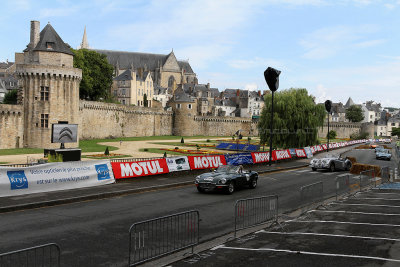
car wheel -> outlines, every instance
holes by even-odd
[[[234,182],[231,182],[228,186],[226,192],[228,194],[233,194],[235,190],[235,186]]]
[[[335,170],[335,166],[334,163],[331,163],[330,166],[329,170],[332,172],[336,171]]]
[[[352,163],[348,162],[346,165],[346,171],[349,171],[351,168],[352,167]]]
[[[249,188],[253,189],[256,188],[257,184],[257,180],[255,177],[251,182],[249,186]]]
[[[199,187],[197,187],[198,192],[203,193],[205,192],[205,190]]]
[[[318,168],[312,167],[312,171],[316,171],[317,169]]]

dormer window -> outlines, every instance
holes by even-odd
[[[46,42],[46,47],[47,49],[51,49],[51,51],[54,47],[54,42]]]

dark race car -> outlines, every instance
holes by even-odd
[[[208,191],[219,190],[223,191],[228,194],[232,194],[236,189],[240,187],[244,187],[255,188],[257,185],[258,173],[253,171],[244,171],[242,166],[237,166],[225,165],[220,167],[212,172],[205,173],[200,175],[196,177],[195,184],[199,192],[204,192]]]

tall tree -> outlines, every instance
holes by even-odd
[[[3,104],[17,104],[18,93],[17,89],[14,89],[6,93],[3,100]]]
[[[391,136],[396,136],[400,137],[400,128],[393,127],[392,129]]]
[[[144,94],[143,97],[143,103],[144,107],[148,107],[148,105],[147,94]]]
[[[346,110],[346,114],[345,115],[346,119],[347,119],[352,122],[359,122],[363,120],[364,119],[364,115],[363,115],[361,107],[356,105],[352,105]]]
[[[299,89],[291,88],[291,89],[278,92],[274,94],[273,143],[273,147],[287,148],[304,147],[318,143],[318,127],[322,126],[326,113],[323,105],[319,105],[315,104],[313,97],[309,95],[306,89]],[[270,136],[270,128],[272,95],[268,94],[265,98],[265,104],[258,124],[261,144],[268,143]]]
[[[74,56],[74,67],[82,69],[82,80],[80,84],[80,99],[86,99],[95,101],[102,100],[109,100],[111,97],[111,90],[113,75],[113,66],[108,63],[106,56],[91,50],[84,49],[76,50],[72,49]]]

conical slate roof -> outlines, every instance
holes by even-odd
[[[40,33],[40,39],[33,51],[37,51],[56,52],[68,54],[73,55],[69,45],[65,43],[50,24],[47,24],[44,28]]]
[[[345,105],[346,108],[351,107],[349,106],[355,105],[355,104],[351,98],[350,96],[349,98]]]

